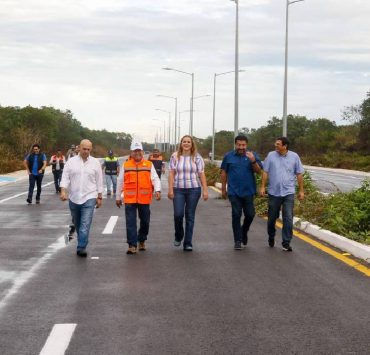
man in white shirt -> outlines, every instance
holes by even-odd
[[[149,232],[150,214],[150,205],[152,201],[153,191],[156,200],[160,200],[161,196],[161,183],[153,164],[149,161],[144,159],[144,152],[141,142],[133,142],[131,145],[131,158],[124,163],[119,175],[117,182],[116,199],[116,205],[120,208],[122,204],[122,192],[124,197],[127,239],[128,247],[127,254],[136,254],[137,250],[137,244],[139,241],[139,250],[143,251],[147,249],[145,243]],[[139,215],[140,223],[140,227],[138,231],[137,227],[137,213]]]
[[[68,160],[64,168],[61,184],[61,193],[60,197],[62,201],[68,200],[67,189],[69,190],[69,205],[73,221],[76,228],[78,238],[77,255],[83,258],[87,256],[86,248],[88,243],[89,232],[92,221],[95,205],[98,209],[102,204],[103,180],[101,166],[98,160],[90,155],[92,148],[92,144],[89,140],[85,139],[80,142],[80,151],[78,155]]]

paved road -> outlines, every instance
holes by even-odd
[[[66,203],[60,202],[51,184],[43,189],[41,204],[28,206],[25,202],[26,194],[10,198],[26,191],[26,181],[0,187],[0,354],[12,355],[37,354],[51,346],[51,354],[57,354],[57,349],[65,339],[66,354],[270,354],[368,354],[370,347],[370,281],[363,274],[298,239],[293,240],[294,253],[283,253],[278,245],[273,250],[267,247],[264,220],[256,218],[252,226],[249,245],[244,251],[234,251],[232,245],[230,207],[226,201],[219,200],[213,192],[209,201],[199,203],[193,253],[186,253],[172,246],[173,232],[171,203],[166,199],[153,203],[151,228],[147,251],[131,257],[125,254],[123,209],[117,209],[112,199],[104,199],[102,209],[96,210],[87,260],[75,256],[75,241],[65,246],[63,237],[70,219]],[[102,234],[111,216],[118,216],[118,221],[112,233]],[[45,185],[51,182],[51,175],[45,177]]]

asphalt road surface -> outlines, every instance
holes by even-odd
[[[347,172],[340,172],[340,169],[330,169],[324,170],[323,168],[319,169],[315,169],[314,167],[311,167],[306,170],[311,174],[311,176],[314,182],[320,190],[320,191],[328,193],[337,192],[349,192],[360,187],[361,187],[363,181],[365,180],[366,176],[362,176],[355,172],[351,173]],[[369,179],[370,177],[366,177]]]
[[[113,199],[104,198],[102,208],[95,211],[87,259],[78,258],[75,253],[75,239],[66,246],[63,235],[67,232],[70,217],[67,203],[60,202],[51,182],[51,175],[46,175],[40,205],[26,205],[27,180],[0,187],[0,355],[47,354],[174,354],[370,354],[370,280],[360,272],[297,238],[292,242],[294,253],[284,253],[279,245],[272,249],[267,246],[266,221],[258,218],[252,223],[247,249],[240,251],[233,251],[231,224],[231,210],[227,201],[219,200],[215,192],[211,192],[209,202],[201,201],[197,211],[193,253],[187,253],[173,246],[172,204],[166,197],[166,182],[162,201],[153,203],[148,250],[137,255],[126,255],[124,210],[116,207]]]

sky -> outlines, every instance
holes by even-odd
[[[191,75],[161,69],[168,66],[194,75],[194,135],[203,138],[212,134],[213,94],[214,74],[235,70],[235,2],[228,0],[99,0],[2,0],[0,8],[0,106],[51,106],[63,110],[71,110],[76,118],[87,128],[130,133],[138,139],[151,142],[168,128],[169,118],[174,128],[175,100],[156,95],[176,97],[180,114],[180,135],[188,133],[191,90]],[[304,115],[311,119],[324,117],[343,125],[341,114],[344,107],[361,103],[370,89],[370,20],[370,0],[306,0],[289,6],[288,113]],[[265,124],[273,116],[281,117],[283,109],[285,22],[286,0],[239,0],[239,68],[245,72],[239,73],[239,127],[257,128]],[[216,130],[234,130],[234,73],[217,76],[216,95]]]

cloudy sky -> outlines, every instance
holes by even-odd
[[[174,100],[155,96],[156,94],[178,97],[179,111],[188,111],[191,92],[191,76],[161,69],[166,66],[195,74],[195,96],[213,95],[213,74],[234,70],[235,3],[228,0],[47,0],[2,0],[0,8],[0,106],[53,106],[62,110],[70,109],[82,124],[90,128],[131,133],[148,141],[153,141],[164,120],[168,121],[168,114],[155,109],[171,111],[174,119]],[[360,103],[370,89],[370,20],[370,0],[306,0],[290,6],[289,67],[288,112],[314,118],[325,117],[342,124],[341,111],[344,106]],[[257,128],[266,123],[271,116],[282,116],[283,94],[285,17],[285,0],[240,0],[240,68],[246,70],[240,75],[240,127]],[[216,130],[233,130],[234,98],[234,75],[217,76]],[[211,134],[213,97],[200,97],[194,101],[194,135],[202,138]],[[181,133],[186,133],[189,123],[189,112],[182,112]]]

